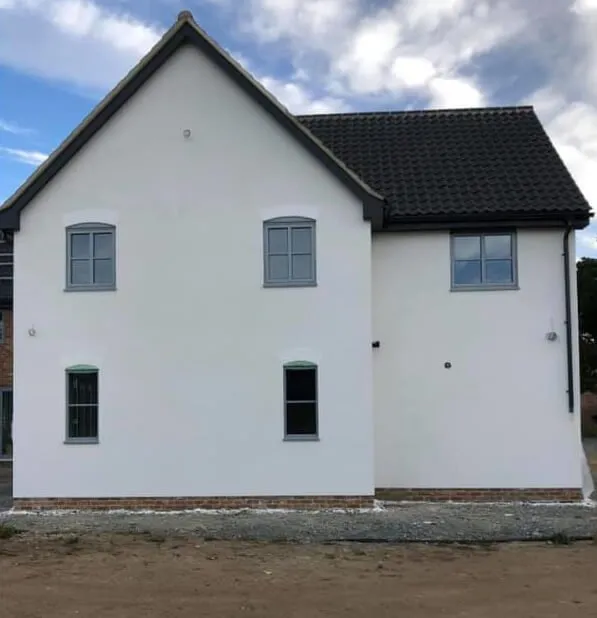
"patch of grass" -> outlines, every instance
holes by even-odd
[[[569,545],[573,543],[573,541],[567,533],[563,532],[556,532],[549,540],[549,542],[554,545]]]
[[[0,539],[7,540],[23,532],[11,524],[0,524]]]

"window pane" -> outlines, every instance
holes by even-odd
[[[292,369],[288,368],[285,370],[286,378],[286,401],[316,401],[316,369]]]
[[[268,256],[268,280],[275,281],[284,281],[289,279],[289,260],[287,255],[281,255],[277,256]]]
[[[456,261],[454,264],[454,268],[453,281],[454,285],[472,285],[481,283],[481,261]]]
[[[97,373],[70,373],[68,376],[68,405],[98,404]]]
[[[94,438],[98,436],[97,425],[97,414],[98,410],[96,406],[69,407],[68,432],[69,438]]]
[[[481,255],[481,240],[480,236],[453,236],[453,258],[456,260],[471,260],[480,259]]]
[[[113,235],[110,231],[109,233],[96,233],[93,235],[94,249],[94,257],[99,258],[113,258]]]
[[[486,258],[510,258],[512,254],[511,243],[511,236],[509,235],[491,235],[484,237],[484,247],[485,249],[484,254]]]
[[[305,227],[303,228],[292,228],[291,232],[292,234],[292,253],[312,253],[312,227]]]
[[[485,262],[485,282],[489,284],[507,284],[513,282],[512,261],[510,260],[490,260]]]
[[[71,284],[84,284],[91,283],[91,260],[71,260]]]
[[[288,228],[271,228],[267,230],[268,234],[268,254],[284,254],[288,253]]]
[[[316,403],[289,403],[286,407],[286,435],[317,435]]]
[[[99,284],[110,284],[114,283],[113,270],[113,263],[112,259],[94,259],[94,283]]]
[[[292,255],[292,280],[308,280],[313,278],[312,267],[312,259],[311,255]]]
[[[89,233],[76,233],[70,235],[71,249],[71,257],[76,258],[80,258],[89,257],[90,249],[90,237]]]

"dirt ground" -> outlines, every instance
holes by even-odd
[[[430,616],[490,618],[523,618],[583,617],[597,615],[597,545],[589,542],[570,545],[523,544],[483,546],[365,545],[352,544],[304,545],[180,540],[148,535],[121,535],[48,537],[16,536],[0,541],[0,614],[1,618],[105,617],[209,616],[214,618],[250,615],[266,618],[277,617],[360,616],[426,618]]]

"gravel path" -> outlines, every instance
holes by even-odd
[[[341,512],[297,512],[269,511],[209,512],[201,511],[170,513],[138,513],[124,512],[16,513],[9,511],[0,514],[0,525],[10,524],[21,530],[36,534],[125,532],[199,537],[222,540],[238,539],[301,542],[367,541],[394,542],[440,542],[444,541],[481,542],[520,540],[546,540],[558,535],[572,539],[594,538],[597,534],[597,510],[595,503],[587,505],[475,504],[416,504],[410,503],[367,511]]]

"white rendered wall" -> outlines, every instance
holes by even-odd
[[[579,427],[579,387],[575,384],[575,414],[568,413],[566,358],[565,305],[562,248],[563,231],[521,231],[517,234],[519,291],[450,292],[450,234],[441,232],[376,235],[373,242],[374,339],[380,340],[382,346],[374,353],[374,409],[376,428],[376,487],[449,488],[580,488],[582,455]],[[574,260],[572,256],[571,273],[573,299],[572,314],[577,316]],[[573,322],[575,373],[578,377],[577,323]],[[556,331],[560,337],[555,343],[545,340],[547,331]],[[570,255],[575,255],[572,237]]]
[[[15,442],[14,495],[20,497],[371,494],[374,487],[371,343],[371,237],[369,224],[362,220],[362,204],[260,108],[194,49],[184,48],[165,65],[24,211],[15,242],[14,336]],[[262,222],[271,216],[310,216],[317,220],[317,288],[263,289]],[[117,228],[117,292],[65,293],[65,225],[87,221],[113,223]],[[283,364],[293,360],[309,360],[319,364],[319,442],[283,442]],[[81,363],[100,367],[99,445],[67,445],[65,439],[65,367]],[[186,141],[181,132],[189,128],[193,136]]]

